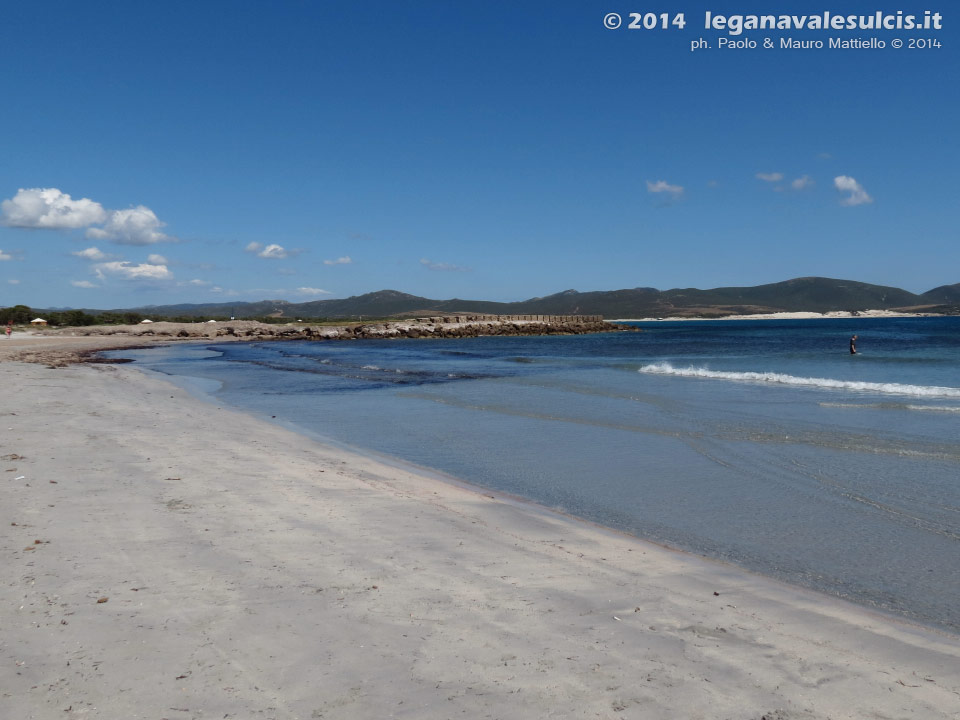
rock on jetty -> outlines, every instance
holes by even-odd
[[[598,315],[483,315],[470,314],[415,318],[399,321],[372,323],[347,323],[340,325],[318,325],[305,323],[271,324],[252,321],[233,321],[186,323],[159,322],[146,324],[113,326],[94,326],[48,331],[44,333],[92,336],[120,335],[158,339],[177,339],[220,338],[270,340],[291,339],[336,340],[376,338],[459,338],[485,336],[579,334],[631,330],[628,326],[606,322]]]
[[[218,335],[224,335],[287,338],[327,339],[402,338],[459,338],[485,336],[572,334],[621,331],[623,326],[605,322],[601,316],[556,316],[534,315],[503,316],[485,315],[460,315],[411,319],[407,321],[343,325],[339,326],[269,326],[250,329],[235,328],[229,323],[224,323],[222,328],[218,329]]]

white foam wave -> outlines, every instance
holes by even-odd
[[[822,402],[818,403],[819,407],[845,409],[865,409],[898,410],[923,411],[949,413],[960,413],[960,406],[926,405],[916,405],[903,402],[890,402],[872,403],[830,402]]]
[[[829,378],[802,377],[770,372],[748,372],[718,371],[695,367],[676,368],[667,363],[656,363],[641,367],[638,372],[685,377],[715,379],[816,388],[840,389],[891,395],[919,397],[960,397],[960,388],[857,381],[841,380]]]

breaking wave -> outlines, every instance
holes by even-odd
[[[960,398],[960,388],[843,380],[829,378],[801,377],[771,372],[748,372],[718,371],[695,367],[676,368],[667,363],[656,363],[643,366],[638,371],[642,373],[698,378],[717,379],[764,384],[772,384],[816,388],[849,390],[891,395],[919,397],[943,397]]]

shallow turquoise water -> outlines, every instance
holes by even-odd
[[[388,454],[617,528],[950,630],[960,628],[960,328],[960,318],[649,323],[641,333],[548,337],[258,343],[179,347],[120,353],[151,369],[194,380],[218,400],[354,447]],[[849,356],[847,342],[856,331],[861,354]]]

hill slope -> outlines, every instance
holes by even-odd
[[[816,277],[805,277],[753,287],[724,287],[711,289],[679,288],[663,291],[652,288],[640,288],[586,292],[568,290],[548,296],[507,303],[464,299],[435,300],[392,290],[384,290],[346,298],[294,303],[278,300],[272,301],[152,306],[113,311],[120,312],[133,311],[148,315],[199,317],[221,316],[248,317],[276,316],[290,318],[370,318],[463,313],[516,314],[598,314],[611,318],[687,315],[718,316],[743,313],[855,311],[936,305],[955,305],[960,302],[960,284],[939,287],[919,295],[897,288],[846,280]]]
[[[960,303],[960,283],[942,286],[933,289],[922,294],[920,297],[925,303],[955,305]]]

